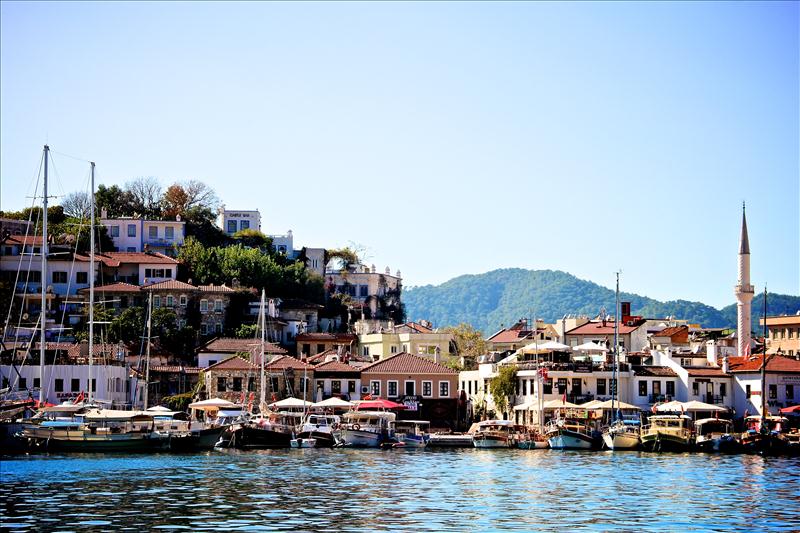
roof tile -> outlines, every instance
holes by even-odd
[[[370,364],[362,369],[362,373],[394,373],[417,374],[442,374],[457,375],[458,372],[443,365],[432,361],[432,360],[405,352],[400,353]]]

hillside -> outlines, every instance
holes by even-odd
[[[547,270],[502,269],[476,275],[460,276],[437,286],[429,285],[407,289],[403,294],[409,320],[423,318],[430,320],[438,327],[467,322],[487,335],[501,328],[501,324],[508,326],[523,317],[537,316],[551,323],[566,314],[584,314],[595,317],[603,306],[611,314],[614,308],[614,291],[564,272]],[[663,302],[623,291],[620,300],[631,301],[633,314],[649,317],[676,316],[707,327],[733,327],[736,321],[736,304],[720,309],[698,302],[679,300]],[[768,314],[793,314],[800,309],[800,297],[774,294],[768,297]],[[753,329],[759,330],[758,320],[763,304],[763,295],[757,295],[753,303]]]

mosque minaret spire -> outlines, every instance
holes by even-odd
[[[735,287],[735,294],[737,301],[737,355],[742,356],[749,354],[749,348],[751,340],[751,303],[754,296],[754,288],[750,282],[750,252],[744,203],[743,201],[742,221],[738,262],[738,281]]]

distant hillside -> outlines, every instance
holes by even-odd
[[[403,297],[409,319],[426,318],[439,327],[467,322],[488,335],[499,329],[501,324],[510,325],[522,317],[530,317],[534,311],[537,317],[552,322],[566,314],[584,314],[595,317],[602,307],[613,314],[615,296],[614,291],[561,271],[513,269],[501,269],[477,275],[460,276],[437,286],[424,286],[404,290]],[[720,310],[702,303],[682,300],[663,302],[635,294],[622,292],[621,300],[632,302],[632,313],[649,317],[675,316],[708,327],[734,327],[736,320],[736,308],[735,303]],[[772,294],[768,298],[768,314],[793,314],[800,310],[800,297]],[[763,295],[757,295],[753,303],[753,329],[760,331],[758,322],[763,304]]]

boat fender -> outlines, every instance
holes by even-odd
[[[355,422],[352,426],[352,429],[356,431],[357,431],[361,429],[360,424],[356,423]]]

